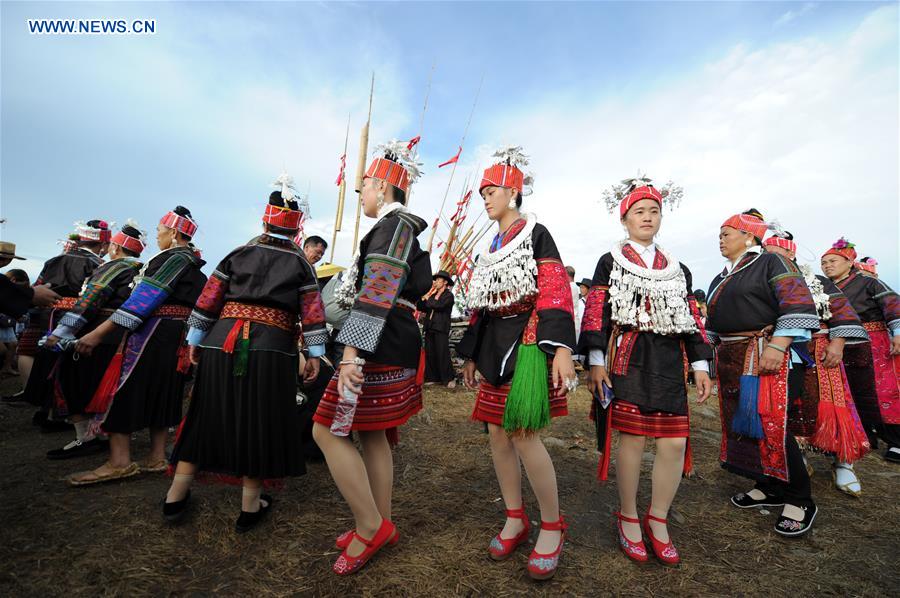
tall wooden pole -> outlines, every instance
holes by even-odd
[[[330,257],[327,263],[333,263],[335,249],[337,238],[337,234],[341,229],[342,225],[346,188],[346,178],[345,174],[346,166],[346,157],[348,145],[350,120],[350,116],[348,113],[348,120],[345,135],[345,141],[343,153],[343,160],[341,176],[341,181],[339,187],[338,200],[335,219],[335,224],[332,239]]]
[[[422,113],[420,118],[420,122],[417,136],[421,137],[423,133],[425,116],[427,111],[428,102],[433,75],[436,67],[436,62],[433,62],[429,76],[426,91]],[[410,207],[413,188],[413,186],[410,186],[406,196],[406,204],[407,208]]]
[[[366,168],[368,139],[372,108],[375,75],[373,71],[371,82],[369,102],[367,119],[361,131],[357,171],[355,185],[355,190],[359,195],[357,205],[352,253],[356,252],[358,246],[359,234],[359,227],[361,215],[361,191]]]

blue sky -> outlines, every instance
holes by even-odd
[[[120,222],[134,217],[148,230],[174,204],[188,205],[202,226],[197,241],[212,264],[259,230],[259,216],[271,182],[284,167],[310,195],[313,216],[308,229],[331,239],[336,191],[334,184],[348,113],[351,119],[348,173],[355,172],[359,129],[364,120],[370,72],[377,72],[370,146],[391,137],[409,138],[417,134],[426,84],[435,63],[421,150],[425,175],[413,194],[412,209],[429,221],[435,218],[451,169],[435,167],[456,152],[482,73],[485,80],[450,197],[500,143],[522,143],[533,158],[535,193],[525,204],[551,229],[565,261],[589,277],[598,258],[622,232],[598,201],[602,188],[640,170],[659,180],[672,179],[686,187],[683,209],[666,216],[659,241],[695,271],[695,286],[704,287],[721,265],[714,236],[724,217],[753,205],[797,234],[803,261],[812,261],[842,233],[880,260],[882,276],[895,287],[898,283],[898,44],[896,4],[855,2],[565,3],[290,3],[286,2],[86,3],[0,3],[2,41],[0,196],[4,240],[16,241],[33,276],[76,220],[99,217]],[[25,20],[36,18],[155,18],[158,32],[152,36],[30,36]],[[351,196],[334,261],[347,263],[352,236]]]

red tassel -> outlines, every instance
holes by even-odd
[[[233,353],[239,334],[243,324],[243,320],[237,319],[226,337],[222,347],[223,352],[228,353]]]
[[[86,413],[106,413],[108,410],[119,384],[124,355],[120,350],[112,358],[100,383],[91,400],[85,409]]]
[[[424,347],[420,350],[420,355],[419,362],[416,374],[415,382],[417,385],[421,385],[424,383],[425,373],[425,352]]]
[[[180,373],[184,374],[188,373],[191,365],[189,353],[189,348],[186,344],[182,344],[178,350],[178,358],[176,370]]]

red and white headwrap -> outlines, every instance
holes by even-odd
[[[86,223],[81,221],[75,223],[75,233],[80,241],[98,241],[102,243],[109,242],[111,238],[110,224],[102,220],[93,220]]]
[[[737,214],[728,218],[721,226],[723,227],[727,226],[751,234],[758,239],[762,239],[768,230],[768,226],[765,221],[753,215],[747,214]]]
[[[854,263],[857,268],[861,270],[877,276],[877,267],[878,263],[876,259],[868,257]]]
[[[128,234],[121,229],[112,236],[111,243],[118,245],[135,253],[140,255],[146,246],[143,234],[138,227],[137,223],[130,220],[125,223],[139,232],[137,237]]]
[[[854,244],[849,242],[843,237],[842,237],[837,241],[824,253],[822,257],[830,254],[842,257],[852,262],[856,261],[857,255]]]
[[[528,156],[523,153],[521,146],[506,146],[496,151],[492,157],[498,161],[485,169],[479,187],[479,192],[489,186],[493,186],[514,189],[523,195],[529,194],[533,178],[523,172],[523,168],[528,165]]]
[[[193,219],[180,215],[173,211],[170,211],[161,218],[160,223],[168,228],[172,228],[189,237],[193,237],[197,231],[198,225]]]
[[[407,193],[410,184],[415,183],[421,174],[417,160],[418,156],[414,146],[419,140],[415,139],[408,142],[402,142],[395,139],[375,147],[373,159],[368,168],[364,178],[374,178],[382,180]]]
[[[266,205],[265,211],[262,219],[264,223],[284,229],[295,230],[299,228],[303,213],[299,209],[295,210],[288,206],[289,201],[296,202],[296,191],[293,185],[293,179],[287,174],[283,172],[271,185],[279,190],[285,205],[281,206],[274,205],[270,203]]]
[[[773,235],[764,241],[764,246],[774,246],[782,248],[795,254],[797,250],[797,244],[793,240],[778,236]]]
[[[612,213],[618,205],[620,214],[620,218],[624,218],[630,208],[643,199],[649,199],[657,202],[661,209],[665,203],[673,209],[680,204],[683,194],[683,189],[669,180],[662,188],[658,189],[651,183],[651,179],[639,173],[636,177],[623,180],[618,185],[614,185],[603,192],[602,197],[610,213]]]

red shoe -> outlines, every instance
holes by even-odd
[[[545,580],[553,577],[557,569],[562,549],[565,541],[567,525],[561,515],[559,520],[554,522],[548,522],[542,521],[540,529],[550,531],[561,531],[561,535],[559,543],[555,551],[549,554],[542,554],[532,551],[528,563],[528,572],[531,578],[537,580]]]
[[[352,541],[356,529],[352,530],[349,530],[338,536],[335,541],[335,545],[338,550],[343,550],[347,548]],[[388,540],[388,545],[392,546],[398,543],[400,538],[399,531],[395,529],[394,535]]]
[[[528,538],[530,530],[530,524],[523,507],[516,509],[505,509],[506,517],[520,519],[524,525],[524,529],[517,535],[510,539],[505,539],[499,534],[492,539],[489,548],[490,557],[494,560],[499,561],[505,560],[511,556],[518,546],[525,542]]]
[[[388,543],[396,531],[396,527],[388,519],[383,519],[382,523],[373,538],[369,540],[364,538],[356,532],[353,532],[355,537],[366,546],[362,553],[356,557],[348,556],[346,547],[334,564],[333,571],[339,575],[347,575],[355,573],[361,569],[376,553]]]
[[[618,520],[616,521],[620,547],[625,554],[631,559],[640,563],[648,562],[648,555],[643,539],[637,542],[633,542],[626,537],[622,528],[621,521],[637,524],[641,523],[639,519],[627,517],[617,510],[615,514]]]
[[[667,565],[677,565],[680,561],[680,557],[671,540],[667,543],[663,543],[656,539],[649,524],[651,519],[660,523],[667,524],[667,519],[658,518],[650,514],[649,509],[643,521],[645,531],[651,541],[652,549],[658,559]]]

